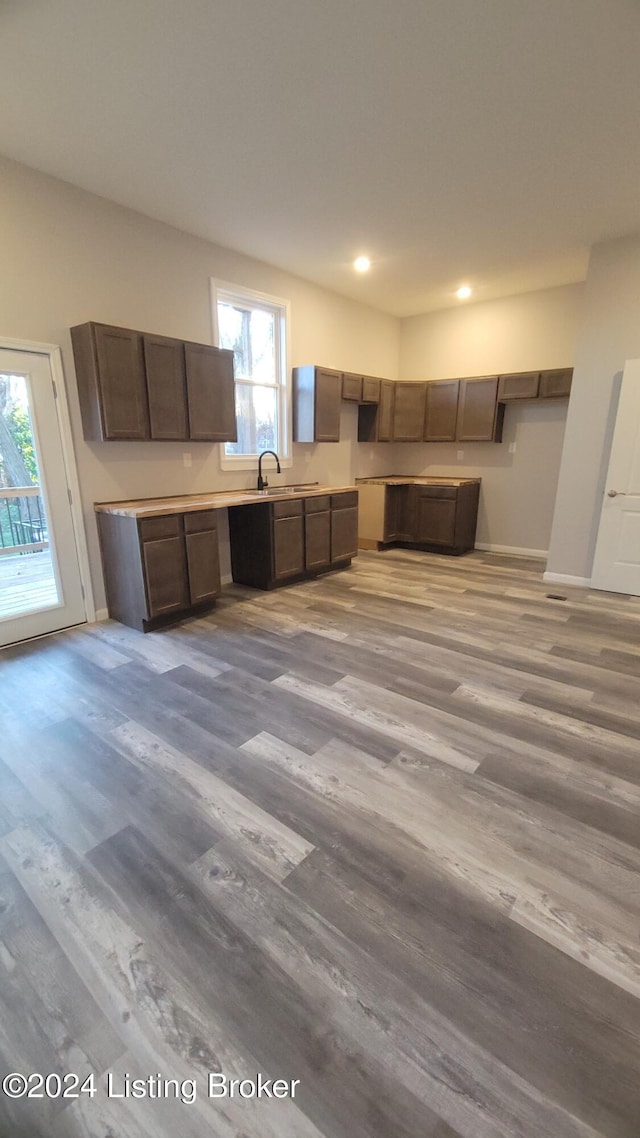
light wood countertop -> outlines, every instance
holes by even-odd
[[[403,476],[375,476],[355,479],[358,485],[413,485],[435,485],[458,486],[470,484],[478,484],[482,481],[480,477],[432,476],[417,476],[405,475]]]
[[[246,489],[227,491],[110,502],[96,502],[93,509],[97,512],[140,518],[213,509],[222,509],[232,506],[244,505],[294,499],[303,497],[322,496],[348,491],[357,491],[358,487],[354,485],[338,486],[322,486],[312,482],[306,486],[300,485],[289,488],[270,487],[275,493]]]

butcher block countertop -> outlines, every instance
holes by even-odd
[[[448,476],[416,476],[407,475],[403,476],[376,476],[356,479],[356,484],[381,485],[389,484],[394,485],[443,485],[455,487],[470,484],[477,484],[481,482],[481,478],[475,478]]]
[[[139,518],[214,509],[223,509],[227,507],[293,499],[304,497],[319,496],[358,490],[357,486],[352,485],[340,486],[322,486],[314,483],[289,487],[270,487],[265,491],[249,489],[143,499],[93,503],[96,512]]]

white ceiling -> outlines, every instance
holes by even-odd
[[[0,152],[165,222],[256,257],[399,316],[455,304],[454,289],[467,281],[480,299],[584,279],[589,245],[601,239],[640,230],[640,4],[633,0],[0,0]],[[359,253],[368,253],[374,265],[366,277],[353,273],[350,262]]]

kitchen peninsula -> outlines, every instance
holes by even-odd
[[[437,552],[459,555],[474,548],[481,478],[411,476],[395,476],[391,475],[356,479],[360,493],[359,547],[363,549],[379,549],[389,544],[400,544]]]

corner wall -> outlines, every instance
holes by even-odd
[[[633,235],[595,245],[591,253],[577,347],[574,376],[548,563],[548,573],[554,576],[575,578],[578,584],[590,580],[609,457],[619,384],[625,360],[640,357],[640,235]]]
[[[393,448],[393,472],[482,477],[482,484],[477,537],[478,544],[507,551],[546,553],[549,544],[567,413],[567,400],[512,403],[506,409],[502,444],[396,444]],[[401,321],[400,378],[414,381],[572,366],[584,285],[575,284],[497,300],[464,305]]]

